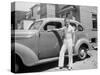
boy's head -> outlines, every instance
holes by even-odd
[[[67,26],[67,28],[70,23],[70,12],[69,12],[67,13],[66,14],[66,15],[64,19],[65,26]]]

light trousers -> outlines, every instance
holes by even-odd
[[[59,56],[58,66],[60,67],[64,67],[64,58],[66,51],[67,49],[68,51],[68,57],[69,61],[68,62],[68,66],[72,67],[73,61],[73,46],[72,39],[64,39],[64,41],[62,47],[60,51]]]

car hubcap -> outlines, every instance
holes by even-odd
[[[86,51],[83,49],[81,49],[80,52],[80,58],[83,59],[86,57]]]

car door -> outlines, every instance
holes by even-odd
[[[43,30],[40,30],[39,37],[39,58],[42,59],[56,57],[59,55],[60,47],[61,44],[58,43],[62,43],[60,42],[62,41],[60,35],[58,31],[52,31],[54,30],[48,31],[50,29],[53,29],[57,26],[51,27],[50,26],[50,25],[53,26],[53,23],[49,22],[49,23],[44,25]],[[49,25],[49,28],[48,27]]]

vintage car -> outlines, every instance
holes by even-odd
[[[28,66],[28,67],[36,65],[47,62],[50,62],[58,59],[60,50],[63,42],[63,35],[64,37],[63,31],[59,30],[57,31],[54,29],[58,29],[63,27],[64,25],[64,19],[62,18],[45,18],[37,20],[30,26],[29,30],[15,30],[15,32],[12,32],[12,36],[11,43],[12,41],[11,50],[12,48],[11,55],[11,61],[13,65],[12,65],[14,69],[13,73],[14,72],[17,72],[24,68]],[[87,38],[86,33],[84,33],[84,27],[83,29],[82,24],[74,20],[70,20],[70,24],[76,26],[75,39],[75,45],[73,51],[73,55],[78,55],[80,59],[82,59],[86,58],[87,54],[87,51],[90,50],[90,46],[89,41]],[[68,54],[66,49],[66,53],[65,56],[69,55]]]

